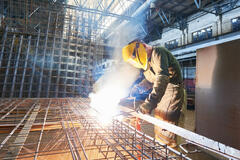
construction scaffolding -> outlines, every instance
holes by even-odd
[[[0,159],[74,159],[87,159],[91,160],[98,159],[167,159],[189,159],[184,155],[160,143],[154,139],[139,131],[132,127],[128,124],[117,119],[113,119],[112,123],[108,125],[103,125],[95,116],[99,113],[89,106],[89,99],[83,98],[74,99],[72,98],[64,99],[2,99],[0,105],[1,122],[0,127]]]

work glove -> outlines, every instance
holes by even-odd
[[[140,105],[139,110],[141,113],[146,114],[151,114],[151,113],[153,109],[152,105],[149,103],[144,102],[144,103]]]

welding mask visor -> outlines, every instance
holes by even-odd
[[[132,65],[137,68],[141,68],[142,69],[147,70],[148,65],[148,61],[147,54],[146,50],[144,46],[141,42],[139,42],[135,41],[131,43],[122,48],[122,55],[124,60]]]

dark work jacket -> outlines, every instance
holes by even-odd
[[[150,82],[153,83],[153,90],[149,95],[145,102],[148,103],[151,109],[157,108],[155,110],[155,117],[157,113],[158,115],[165,119],[176,121],[179,117],[183,101],[183,95],[182,78],[179,64],[175,57],[166,49],[162,47],[155,47],[153,49],[151,57],[149,61],[149,67],[144,73],[145,78]]]

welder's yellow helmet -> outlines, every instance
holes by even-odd
[[[135,41],[134,41],[122,48],[122,55],[124,60],[132,65],[137,68],[141,68],[145,70],[147,70],[148,64],[148,59],[146,50],[144,46],[141,42]]]

